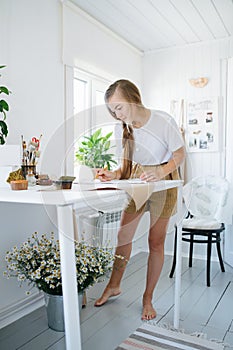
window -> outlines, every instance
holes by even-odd
[[[100,128],[102,129],[102,134],[105,135],[108,133],[113,131],[115,122],[111,117],[105,105],[104,96],[106,90],[110,84],[110,82],[92,75],[88,74],[76,69],[74,72],[73,93],[74,113],[74,132],[75,150],[79,147],[80,143],[85,135],[88,136],[92,134],[96,130]],[[76,175],[77,169],[76,171],[77,164],[75,163],[74,172]],[[114,146],[114,136],[113,134],[111,141]]]

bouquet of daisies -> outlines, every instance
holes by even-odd
[[[43,291],[49,294],[58,295],[62,295],[62,289],[61,268],[59,243],[52,232],[48,238],[46,234],[40,236],[35,232],[27,241],[20,245],[20,247],[14,246],[11,250],[7,252],[5,258],[7,265],[7,270],[3,273],[7,278],[14,277],[18,279],[20,286],[25,281]],[[111,248],[103,248],[91,246],[84,242],[75,242],[75,250],[78,291],[83,291],[87,288],[95,283],[100,277],[105,275],[111,270],[113,261],[117,258],[123,260],[123,257],[114,255]]]

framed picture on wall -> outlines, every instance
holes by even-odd
[[[219,147],[218,122],[218,98],[204,98],[197,101],[187,101],[186,110],[186,129],[185,136],[186,140],[187,148],[189,152],[205,152],[218,151]]]

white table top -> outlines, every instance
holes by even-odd
[[[14,191],[9,188],[0,188],[0,202],[34,204],[53,205],[57,205],[61,206],[79,202],[93,200],[97,198],[102,199],[109,198],[109,196],[116,196],[116,190],[112,189],[105,189],[106,187],[110,188],[111,187],[118,186],[111,183],[102,183],[100,184],[96,184],[93,186],[93,190],[87,190],[90,186],[90,184],[86,185],[78,185],[74,184],[71,190],[51,190],[51,187],[47,188],[44,186],[38,186],[32,187],[27,190]],[[163,181],[154,182],[154,187],[153,192],[159,191],[179,186],[183,182],[180,180],[167,180]],[[144,183],[142,184],[130,184],[130,186],[148,186]],[[95,190],[95,189],[101,188],[104,190]],[[118,183],[120,184],[120,180]]]

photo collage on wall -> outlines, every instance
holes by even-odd
[[[219,144],[218,135],[218,102],[216,98],[208,98],[197,101],[187,101],[186,110],[186,130],[185,135],[187,146],[189,152],[203,152],[218,151],[218,142]]]

